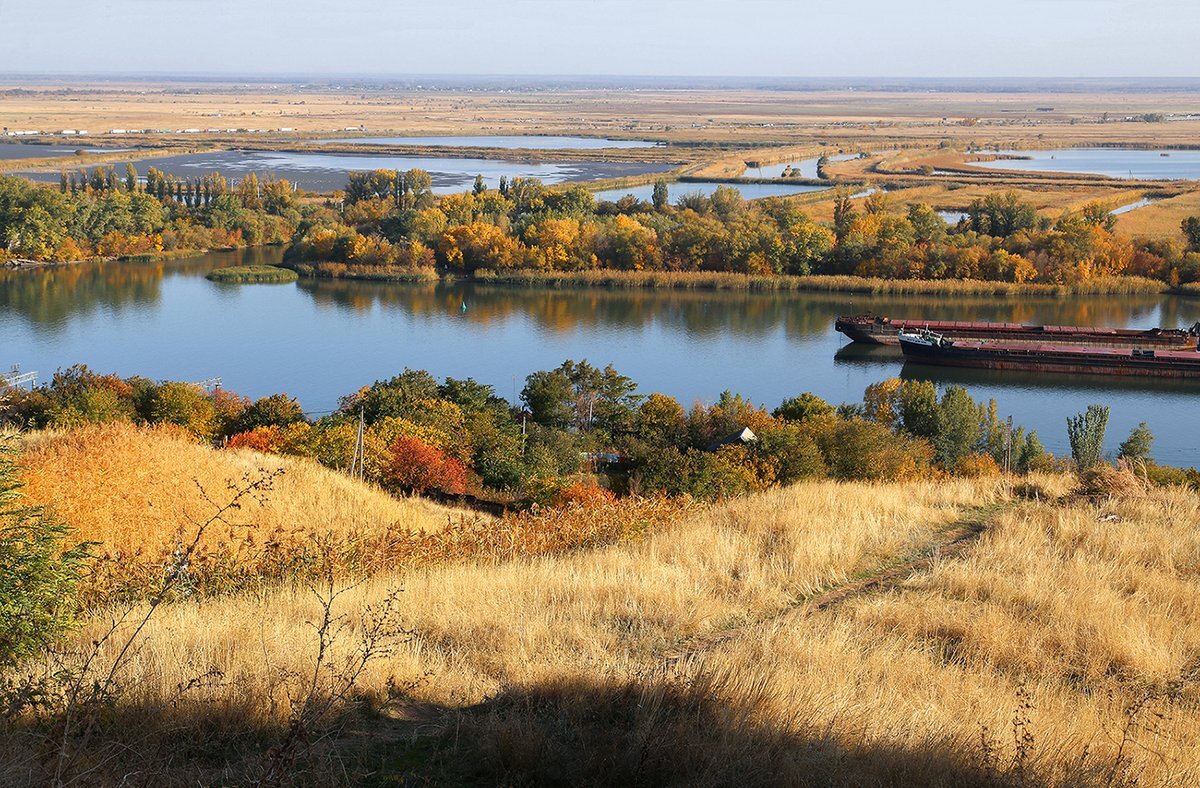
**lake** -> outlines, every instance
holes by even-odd
[[[784,183],[772,184],[725,182],[669,182],[668,187],[671,203],[683,195],[699,193],[709,197],[718,187],[724,186],[733,188],[739,191],[745,199],[757,199],[775,196],[788,196],[803,193],[822,191],[832,187],[827,186],[788,184]],[[654,187],[652,183],[640,186],[605,190],[594,192],[596,200],[616,201],[627,195],[634,195],[638,200],[651,201]]]
[[[539,135],[479,135],[475,136],[397,136],[363,137],[323,140],[323,143],[400,146],[432,146],[506,149],[575,150],[628,149],[660,147],[662,143],[643,140],[619,140],[591,137]]]
[[[335,409],[338,397],[411,366],[440,376],[477,377],[512,399],[529,372],[554,367],[569,358],[613,365],[642,384],[642,392],[662,391],[687,403],[712,401],[729,388],[771,407],[806,389],[834,402],[859,401],[867,384],[893,376],[965,384],[977,399],[997,398],[1001,413],[1034,430],[1056,454],[1066,451],[1065,419],[1093,402],[1111,405],[1110,451],[1142,420],[1156,433],[1155,457],[1171,464],[1200,464],[1200,421],[1195,416],[1200,387],[1197,383],[956,370],[906,364],[896,350],[849,345],[832,327],[836,314],[872,311],[893,316],[1134,327],[1184,327],[1200,321],[1200,300],[1150,296],[1053,298],[876,297],[848,294],[526,289],[465,284],[412,285],[324,280],[277,285],[230,285],[207,281],[203,274],[217,266],[277,261],[283,250],[271,248],[160,263],[86,264],[39,271],[0,271],[0,336],[5,337],[0,369],[15,363],[46,378],[55,370],[81,361],[98,370],[195,381],[220,375],[229,389],[256,397],[280,391],[296,396],[311,414]]]
[[[1102,175],[1114,178],[1151,180],[1166,179],[1200,180],[1200,150],[1148,150],[1113,148],[1079,148],[1036,151],[1007,151],[1002,154],[1029,158],[974,162],[967,163],[981,168],[1010,171],[1055,172]]]
[[[254,171],[261,178],[271,175],[288,180],[309,191],[326,192],[344,188],[349,171],[384,169],[397,170],[422,169],[430,172],[436,193],[454,193],[469,189],[478,175],[482,175],[489,187],[496,188],[501,177],[537,178],[548,184],[586,181],[662,172],[672,169],[671,165],[628,162],[577,161],[529,163],[495,159],[307,153],[267,151],[218,151],[206,153],[188,154],[143,159],[134,163],[143,177],[150,166],[186,178],[193,178],[217,171],[232,179],[239,179]],[[57,182],[60,176],[57,171],[22,173],[35,180]],[[113,164],[119,174],[123,172],[125,163]]]
[[[0,160],[11,160],[54,157],[74,155],[77,150],[82,150],[86,153],[102,153],[125,152],[131,148],[103,148],[72,146],[0,142]]]
[[[783,177],[784,171],[790,167],[795,171],[794,177],[815,180],[819,178],[818,169],[819,158],[810,158],[788,163],[767,165],[755,168],[747,168],[741,177],[771,179]],[[858,158],[858,154],[839,154],[829,156],[829,162],[835,162],[847,161]]]

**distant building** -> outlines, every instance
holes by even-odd
[[[756,442],[758,441],[758,437],[748,426],[741,430],[714,442],[710,444],[706,447],[706,451],[712,452],[717,450],[724,446],[731,445],[744,445]]]

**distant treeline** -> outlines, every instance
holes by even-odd
[[[131,163],[122,178],[111,168],[97,168],[88,173],[63,173],[58,189],[40,187],[23,178],[0,176],[0,263],[12,257],[45,262],[82,260],[93,257],[119,257],[175,250],[200,250],[287,242],[304,220],[323,209],[302,204],[287,180],[259,181],[253,173],[233,188],[217,173],[190,180],[177,179],[150,167],[143,182]]]
[[[550,188],[535,180],[517,179],[488,190],[480,179],[472,192],[434,198],[425,173],[381,171],[352,174],[337,222],[312,222],[294,241],[287,258],[295,263],[328,263],[320,273],[377,275],[380,270],[431,268],[465,274],[527,270],[570,272],[605,270],[685,272],[731,272],[762,276],[827,274],[907,280],[981,280],[1014,283],[1076,284],[1102,278],[1137,275],[1172,284],[1200,281],[1200,220],[1189,221],[1177,240],[1131,239],[1115,232],[1110,206],[1094,203],[1054,220],[1042,216],[1013,192],[995,192],[973,202],[962,221],[951,227],[927,204],[901,205],[883,192],[858,200],[838,199],[830,226],[815,222],[786,197],[747,202],[733,187],[720,187],[710,196],[684,192],[672,200],[667,183],[658,183],[650,203],[627,196],[615,202],[597,201],[584,187]]]

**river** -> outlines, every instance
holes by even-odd
[[[662,391],[686,403],[709,402],[730,388],[772,408],[785,397],[809,390],[833,402],[859,401],[867,384],[892,376],[965,384],[977,399],[997,398],[1001,413],[1038,432],[1051,451],[1065,452],[1065,419],[1093,402],[1112,406],[1108,445],[1111,451],[1139,421],[1146,421],[1157,435],[1153,453],[1162,463],[1199,465],[1200,421],[1195,418],[1200,383],[950,370],[907,365],[894,349],[851,346],[831,327],[837,313],[873,311],[894,316],[1133,327],[1188,327],[1200,319],[1200,300],[1152,296],[1050,298],[876,297],[848,294],[526,289],[457,283],[417,285],[319,280],[277,285],[229,285],[206,281],[204,273],[222,265],[278,261],[281,249],[271,248],[154,263],[87,264],[34,271],[0,271],[0,367],[16,363],[46,379],[55,369],[81,362],[101,371],[189,381],[221,376],[227,388],[256,397],[280,391],[296,396],[310,414],[332,411],[339,397],[407,367],[425,369],[438,376],[477,377],[511,399],[529,372],[553,367],[569,358],[613,365],[639,382],[643,392]]]

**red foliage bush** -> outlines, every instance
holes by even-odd
[[[232,450],[245,448],[265,453],[277,453],[284,442],[282,432],[278,426],[271,425],[256,428],[252,430],[238,433],[230,437],[226,444],[226,448]]]
[[[453,495],[463,494],[466,490],[467,470],[463,463],[424,441],[413,437],[399,437],[389,446],[387,459],[382,472],[383,485],[409,492],[422,492],[434,490]]]
[[[550,505],[556,507],[563,507],[573,504],[588,506],[615,503],[616,497],[612,492],[593,483],[586,483],[577,481],[558,490],[551,498]]]

